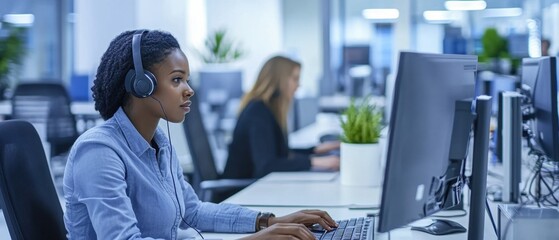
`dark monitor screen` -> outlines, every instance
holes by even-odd
[[[534,59],[527,58],[523,59],[522,70],[522,84],[529,89],[529,93],[532,104],[535,111],[535,117],[531,123],[531,127],[536,136],[537,143],[541,147],[548,157],[555,161],[559,161],[559,129],[558,94],[557,61],[556,57],[543,57]]]
[[[475,98],[475,72],[477,68],[477,56],[437,54],[429,54],[401,52],[395,85],[388,141],[387,160],[381,202],[379,232],[384,232],[397,228],[451,206],[447,203],[433,201],[438,193],[439,188],[433,187],[442,176],[453,177],[460,173],[455,171],[448,174],[453,159],[464,161],[468,146],[470,136],[471,124],[459,124],[465,118],[454,116],[461,110],[471,117],[471,101],[465,100]],[[464,127],[455,129],[455,125]],[[459,102],[466,103],[459,106]]]
[[[353,45],[349,46],[344,46],[343,49],[343,54],[344,64],[345,66],[360,65],[370,65],[370,46],[368,45]]]

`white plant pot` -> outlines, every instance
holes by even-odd
[[[382,177],[382,163],[381,159],[382,151],[380,144],[357,144],[341,143],[340,162],[340,176],[342,185],[355,186],[380,186]]]

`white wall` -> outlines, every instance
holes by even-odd
[[[112,39],[122,32],[136,27],[136,18],[137,14],[135,8],[136,4],[134,0],[121,0],[117,1],[109,0],[98,0],[94,1],[86,0],[75,0],[75,30],[74,69],[77,74],[92,74],[96,69],[102,55],[107,48]]]
[[[550,40],[551,44],[549,51],[550,56],[556,56],[559,51],[559,31],[556,30],[559,29],[559,4],[555,3],[543,9],[542,18],[542,37]]]
[[[210,33],[218,29],[225,28],[231,38],[242,43],[243,48],[247,51],[245,57],[236,64],[242,68],[244,77],[243,84],[243,89],[246,91],[251,88],[262,65],[269,57],[282,51],[283,49],[283,32],[280,0],[237,0],[233,1],[229,0],[206,0],[207,20],[207,31]]]
[[[298,96],[318,96],[319,82],[323,74],[322,60],[323,56],[322,51],[322,42],[320,6],[322,0],[307,0],[303,1],[297,0],[285,0],[283,7],[283,31],[284,35],[283,42],[283,46],[288,55],[295,58],[302,63],[302,70],[300,82],[300,87],[297,93]]]
[[[75,49],[74,53],[75,65],[75,71],[79,74],[91,74],[95,72],[102,55],[106,50],[111,40],[124,31],[141,28],[162,30],[167,31],[174,35],[183,48],[187,43],[187,24],[186,26],[187,6],[186,1],[176,0],[143,1],[125,0],[114,1],[112,0],[98,0],[94,1],[84,0],[75,0]]]
[[[431,53],[443,53],[443,47],[444,29],[444,25],[436,24],[418,23],[416,31],[417,31],[417,47],[416,51],[420,52]]]
[[[136,1],[136,18],[135,25],[139,28],[161,30],[169,32],[174,36],[182,47],[186,44],[187,40],[186,16],[187,10],[187,1],[175,0],[158,0],[156,1]]]

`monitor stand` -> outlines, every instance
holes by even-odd
[[[474,141],[472,161],[472,174],[469,183],[471,191],[469,221],[468,240],[472,240],[483,239],[484,232],[485,216],[486,188],[489,140],[489,135],[491,111],[492,106],[491,97],[483,95],[476,99],[475,119],[473,120]],[[449,220],[437,219],[431,224],[424,227],[413,227],[412,230],[416,230],[435,235],[441,235],[464,232],[465,228],[458,223]],[[454,207],[446,210],[454,210],[463,209],[463,201],[459,201],[459,204]]]
[[[472,164],[472,172],[470,186],[472,193],[470,199],[469,225],[468,230],[468,240],[484,239],[485,210],[486,196],[487,173],[489,141],[490,121],[492,102],[491,97],[482,95],[476,99],[476,119],[474,123],[474,140]]]

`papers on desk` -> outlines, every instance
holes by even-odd
[[[273,172],[260,179],[260,181],[269,182],[283,182],[281,183],[290,182],[327,182],[334,181],[338,177],[339,173],[337,172]]]

